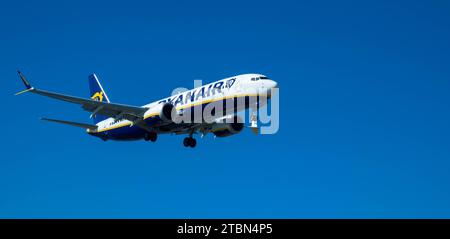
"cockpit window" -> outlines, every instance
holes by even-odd
[[[262,76],[259,78],[264,80],[265,79],[269,79],[269,78],[265,76]]]
[[[251,78],[251,81],[257,81],[261,78],[257,77],[255,78]]]

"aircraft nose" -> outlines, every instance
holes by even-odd
[[[273,80],[269,80],[267,86],[268,84],[268,88],[274,88],[278,87],[278,83],[277,82]]]

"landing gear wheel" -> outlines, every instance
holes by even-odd
[[[150,140],[151,142],[155,142],[157,139],[157,134],[155,133],[151,133],[150,136]]]
[[[191,137],[190,147],[193,148],[196,146],[196,139],[192,138]]]
[[[152,133],[147,133],[144,135],[144,139],[147,141],[155,142],[157,139],[157,133],[151,132]]]
[[[190,137],[186,137],[183,141],[183,145],[186,147],[190,147],[194,148],[196,145],[196,141],[195,139]]]
[[[187,138],[189,137],[185,138],[184,137],[183,144],[185,147],[189,147],[190,145],[190,139],[192,138]]]

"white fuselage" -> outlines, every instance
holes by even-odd
[[[263,75],[259,74],[245,74],[227,78],[204,85],[195,88],[142,106],[148,108],[144,115],[144,119],[157,115],[159,113],[157,106],[164,103],[172,103],[177,110],[181,110],[195,106],[212,102],[218,101],[229,98],[247,96],[254,96],[260,92],[265,92],[277,86],[277,83]],[[98,128],[97,132],[105,131],[127,125],[132,125],[131,121],[123,119],[119,120],[113,118],[109,118],[98,123],[97,124]]]

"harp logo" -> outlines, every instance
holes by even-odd
[[[97,92],[90,98],[93,100],[101,102],[103,101],[103,92]]]
[[[227,80],[225,88],[226,87],[227,88],[231,88],[231,87],[235,82],[236,79],[234,78]]]

